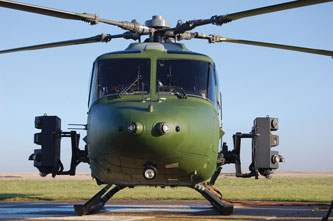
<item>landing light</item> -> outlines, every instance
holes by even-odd
[[[155,167],[151,166],[149,166],[144,169],[144,173],[143,174],[145,179],[149,180],[153,180],[156,176],[157,175],[157,171]]]
[[[169,132],[169,125],[168,127],[167,123],[162,123],[161,126],[161,131],[164,135],[165,134]]]

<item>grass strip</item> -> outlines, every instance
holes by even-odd
[[[330,202],[333,198],[333,178],[274,178],[269,180],[265,179],[256,180],[251,178],[247,179],[235,178],[222,178],[216,182],[215,187],[223,193],[225,198],[233,200],[250,200],[276,201],[311,202]],[[0,201],[4,202],[23,201],[38,201],[71,200],[87,200],[102,188],[102,186],[98,186],[95,181],[91,180],[25,180],[2,180],[0,183]],[[125,189],[116,194],[112,199],[148,199],[171,200],[193,200],[204,199],[199,193],[189,188],[181,187],[173,188],[167,187],[163,189],[152,187],[143,187],[139,186],[131,189]]]

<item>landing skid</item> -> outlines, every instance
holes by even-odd
[[[210,202],[214,209],[218,211],[220,214],[225,215],[231,215],[233,212],[233,208],[234,208],[233,204],[222,199],[222,195],[218,190],[213,187],[208,185],[198,184],[196,185],[195,185],[194,189],[200,193]]]
[[[100,209],[102,209],[107,201],[116,193],[126,187],[117,185],[109,191],[108,191],[111,187],[112,185],[107,184],[109,185],[106,186],[89,200],[83,205],[74,205],[75,213],[79,216],[97,213]]]
[[[127,186],[121,186],[117,185],[109,191],[112,185],[107,185],[96,194],[83,205],[74,205],[75,212],[79,216],[97,213],[98,211],[102,209],[107,201],[115,194]],[[201,194],[210,202],[214,209],[218,211],[221,215],[231,215],[233,212],[233,204],[222,199],[222,194],[218,190],[211,186],[207,184],[198,184],[191,188],[197,191]]]

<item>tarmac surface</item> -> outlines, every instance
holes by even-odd
[[[44,220],[119,220],[123,221],[128,220],[197,220],[320,220],[326,216],[330,204],[292,203],[277,203],[247,202],[235,203],[234,213],[229,216],[224,216],[219,214],[212,208],[208,202],[203,200],[189,201],[171,201],[137,200],[114,200],[104,206],[106,207],[97,214],[84,216],[76,216],[73,206],[75,204],[82,204],[85,202],[57,202],[25,203],[0,203],[0,219],[4,220],[11,219]]]
[[[328,203],[292,203],[276,202],[272,203],[266,202],[235,202],[234,213],[229,216],[224,216],[217,213],[206,200],[183,201],[153,200],[110,200],[106,205],[104,209],[97,214],[85,216],[76,216],[73,206],[75,204],[82,204],[85,202],[75,202],[71,201],[61,202],[15,202],[17,203],[0,202],[0,220],[16,219],[17,220],[25,219],[30,220],[122,220],[156,220],[160,221],[169,220],[265,220],[322,220],[327,214],[330,204]],[[333,171],[277,171],[274,177],[333,177]],[[38,180],[53,179],[50,177],[42,178],[36,173],[8,173],[0,172],[0,180]],[[91,180],[90,173],[79,173],[74,178],[76,180]],[[233,173],[227,171],[221,174],[221,177],[234,177]],[[56,179],[73,180],[74,177],[63,176]],[[333,221],[333,211],[328,219]]]

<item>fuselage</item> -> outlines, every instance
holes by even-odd
[[[213,61],[207,56],[190,52],[181,44],[167,43],[140,43],[131,45],[124,51],[102,55],[96,59],[91,80],[90,98],[87,127],[88,131],[87,140],[91,171],[94,178],[103,183],[133,186],[138,185],[171,186],[191,186],[210,178],[216,169],[219,141],[224,132],[220,129],[219,114],[221,108],[218,87],[218,82]],[[157,174],[151,179],[147,179],[144,174],[149,172],[148,168],[156,170]]]

